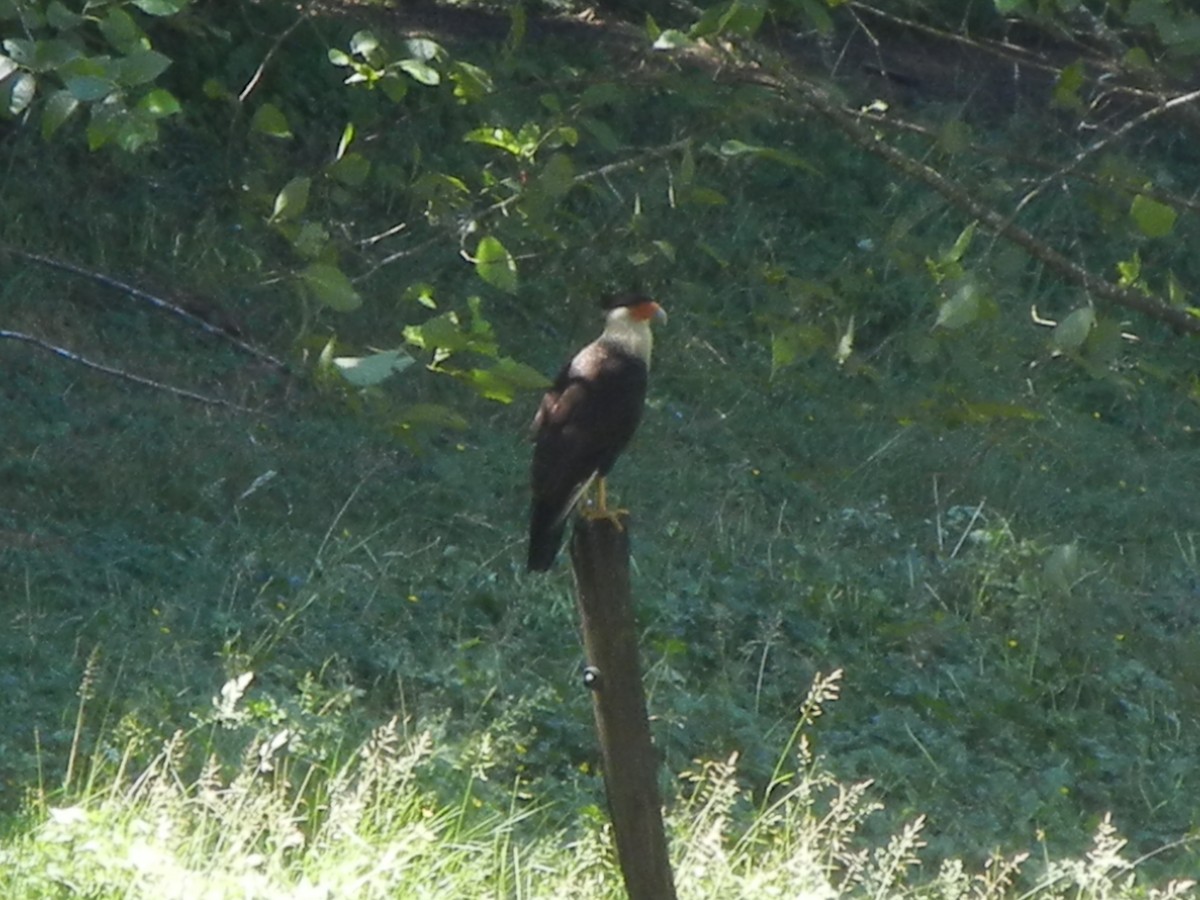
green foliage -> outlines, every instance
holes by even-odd
[[[43,138],[50,139],[75,115],[87,111],[86,140],[90,150],[112,145],[134,153],[158,141],[159,122],[182,111],[176,96],[156,84],[171,64],[171,59],[154,48],[151,37],[162,25],[157,19],[177,16],[187,8],[186,0],[144,0],[106,5],[103,9],[76,13],[57,0],[7,5],[0,9],[0,28],[5,35],[0,62],[0,93],[5,98],[1,108],[12,118],[37,110],[36,97],[43,97],[39,110]]]
[[[123,7],[173,66],[121,94],[177,115],[138,158],[76,155],[97,105],[14,60],[7,76],[39,78],[30,133],[13,133],[4,240],[155,281],[236,315],[244,334],[309,369],[315,389],[258,368],[225,344],[179,330],[137,304],[15,264],[3,284],[4,328],[37,330],[98,358],[239,399],[262,415],[194,410],[2,344],[13,420],[0,469],[0,565],[19,626],[4,632],[0,805],[16,810],[40,777],[81,759],[69,781],[65,825],[37,800],[19,874],[41,889],[92,836],[129,839],[81,856],[96,885],[130,875],[105,863],[146,837],[139,823],[165,815],[180,842],[155,851],[225,886],[372,884],[396,896],[406,875],[453,868],[447,891],[564,866],[563,844],[589,848],[561,883],[612,885],[595,811],[602,805],[565,581],[526,579],[518,564],[527,457],[518,440],[545,375],[597,329],[596,295],[638,284],[670,308],[643,430],[612,484],[631,508],[650,698],[669,772],[682,772],[678,857],[699,896],[763,896],[802,885],[866,896],[1001,894],[1020,854],[1081,861],[1094,834],[1103,864],[1026,865],[1022,891],[1132,893],[1104,813],[1131,836],[1131,860],[1191,830],[1197,776],[1194,521],[1178,490],[1191,474],[1198,405],[1193,359],[1154,324],[1069,289],[925,190],[863,155],[777,92],[692,68],[683,48],[722,54],[723,73],[738,72],[737,47],[779,14],[842,29],[851,11],[817,3],[709,3],[702,16],[621,46],[638,64],[552,31],[528,42],[524,6],[511,9],[508,40],[406,40],[318,16],[291,30],[291,12],[266,4],[173,41],[136,7]],[[1086,66],[1059,79],[1070,101],[1045,118],[1050,85],[1011,123],[932,102],[890,110],[920,126],[897,134],[875,108],[877,132],[1124,286],[1188,309],[1193,225],[1166,189],[1195,175],[1170,126],[1093,152],[1077,122],[1097,97]],[[419,773],[347,826],[373,850],[343,861],[316,809],[364,772],[351,749],[394,715],[435,737]],[[846,670],[844,697],[812,728],[813,764],[781,760],[814,670]],[[176,726],[187,733],[180,764],[139,794],[124,775],[157,772],[159,739]],[[506,816],[530,794],[553,809],[530,845]],[[492,823],[477,843],[454,831],[452,794]],[[1189,845],[1142,864],[1143,877],[1196,870]],[[46,7],[47,25],[101,36],[98,25]],[[74,696],[95,645],[98,706]],[[235,800],[279,830],[250,833]],[[422,850],[408,867],[386,853],[402,841]],[[919,4],[958,25],[962,4]],[[1061,23],[1058,5],[1038,4],[1039,22]],[[148,77],[154,57],[140,56],[129,77]],[[235,842],[261,855],[237,869]],[[204,793],[203,758],[222,766]],[[985,847],[1008,859],[980,872]],[[144,867],[148,893],[167,876]]]

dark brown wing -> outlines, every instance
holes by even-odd
[[[531,470],[532,499],[530,525],[529,569],[536,570],[549,569],[559,549],[567,519],[581,491],[593,477],[607,475],[637,429],[643,408],[648,376],[646,362],[600,340],[583,349],[559,375],[552,389],[544,396],[533,424],[535,445]]]

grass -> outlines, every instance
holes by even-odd
[[[548,827],[550,808],[516,782],[504,808],[482,800],[478,789],[492,773],[482,759],[447,783],[436,762],[440,750],[430,732],[409,732],[393,719],[344,759],[314,766],[291,755],[295,732],[261,733],[243,747],[241,765],[227,772],[212,755],[196,777],[187,775],[188,743],[205,739],[205,729],[170,737],[143,768],[129,765],[140,752],[132,747],[115,762],[116,773],[66,789],[52,805],[43,794],[33,798],[25,827],[0,847],[0,888],[13,899],[85,895],[93,898],[356,897],[546,897],[603,898],[622,896],[602,813],[593,809],[563,831]],[[778,760],[769,801],[756,806],[737,778],[736,755],[724,763],[707,763],[684,775],[684,795],[673,805],[670,827],[679,897],[1006,897],[1034,867],[1025,855],[993,859],[975,872],[956,859],[944,859],[935,870],[923,871],[923,819],[913,820],[883,845],[873,845],[858,834],[863,822],[878,809],[868,782],[840,785],[810,750],[806,730],[837,695],[840,672],[814,682],[786,756]],[[1148,892],[1136,883],[1137,862],[1124,855],[1125,845],[1106,816],[1085,857],[1046,863],[1019,895],[1028,898],[1189,897],[1192,883],[1180,879]],[[229,681],[212,703],[222,728],[235,725],[250,680]],[[111,762],[72,758],[70,768],[110,770]],[[448,802],[430,784],[458,787],[460,796]]]
[[[820,162],[821,176],[696,152],[697,178],[727,195],[723,206],[674,208],[665,165],[624,171],[612,188],[574,194],[548,239],[521,219],[504,239],[526,250],[518,299],[487,290],[450,248],[365,280],[366,307],[350,318],[302,309],[279,281],[295,260],[259,216],[229,196],[202,129],[137,163],[109,164],[19,132],[8,147],[2,239],[212,304],[305,369],[332,335],[349,347],[388,342],[427,312],[400,298],[409,282],[429,280],[444,310],[476,293],[504,348],[547,373],[597,328],[590,299],[610,278],[639,280],[659,292],[673,319],[660,339],[648,416],[613,488],[635,510],[634,547],[644,660],[683,896],[1140,896],[1194,873],[1199,730],[1194,603],[1196,521],[1178,493],[1191,476],[1196,419],[1187,348],[1151,339],[1101,371],[1050,354],[1016,308],[1068,311],[1075,301],[997,251],[972,261],[1011,311],[952,334],[936,330],[924,260],[945,252],[963,225],[818,129],[703,90],[674,75],[652,90],[619,94],[607,116],[619,137],[645,147],[689,133],[752,138]],[[31,331],[101,360],[262,409],[244,416],[113,381],[5,341],[1,343],[0,574],[15,627],[0,631],[0,882],[5,896],[616,896],[587,694],[579,686],[573,603],[566,573],[533,579],[521,571],[529,395],[508,407],[481,401],[418,366],[376,392],[342,393],[314,379],[292,382],[93,283],[7,260],[0,296],[4,327]],[[397,155],[456,170],[478,158],[455,138],[473,113],[417,100],[374,138]],[[551,88],[565,95],[608,77],[599,61],[568,70],[552,40],[533,53],[486,114],[519,125]],[[352,212],[377,226],[422,221],[422,203],[392,184]],[[451,407],[467,428],[404,431],[399,412],[412,402]],[[796,322],[820,332],[809,351],[781,365],[771,350]],[[804,697],[817,672],[845,671],[836,704],[818,684],[819,722]],[[281,182],[315,150],[272,150],[268,175]],[[854,316],[855,352],[841,365],[832,351]],[[581,144],[579,167],[608,158]],[[1097,256],[1121,243],[1096,235]]]

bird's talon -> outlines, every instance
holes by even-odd
[[[583,517],[590,521],[609,520],[617,530],[623,532],[625,528],[622,520],[630,515],[629,510],[623,508],[607,509],[602,509],[588,508],[582,512]]]

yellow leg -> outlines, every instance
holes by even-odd
[[[607,505],[607,493],[606,480],[601,476],[597,481],[597,495],[595,504],[585,504],[584,515],[590,519],[608,519],[619,529],[623,530],[622,518],[629,516],[629,511],[623,508],[609,509]]]

